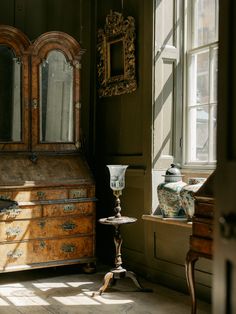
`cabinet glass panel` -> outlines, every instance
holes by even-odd
[[[14,52],[8,47],[4,45],[0,45],[0,142],[17,142],[21,141],[21,100],[21,60],[15,56]]]
[[[67,61],[63,53],[57,50],[53,50],[48,54],[47,58],[40,66],[40,142],[52,143],[73,142],[74,136],[73,131],[74,127],[73,108],[73,66],[69,63]]]

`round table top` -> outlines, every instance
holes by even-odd
[[[137,221],[137,218],[130,217],[124,216],[118,217],[118,218],[114,216],[110,216],[112,217],[103,218],[99,219],[99,222],[103,224],[112,225],[119,225],[133,223]]]

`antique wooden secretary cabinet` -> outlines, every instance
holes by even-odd
[[[34,42],[30,42],[26,35],[14,27],[0,25],[0,199],[8,199],[16,201],[16,205],[0,211],[0,272],[79,263],[89,265],[95,261],[95,186],[91,172],[81,151],[80,134],[80,69],[82,50],[79,43],[68,34],[61,32],[47,32],[38,37]]]

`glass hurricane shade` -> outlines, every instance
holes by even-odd
[[[110,173],[110,188],[114,191],[121,191],[125,186],[125,173],[128,166],[129,165],[107,165],[108,168]]]

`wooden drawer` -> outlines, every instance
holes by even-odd
[[[94,186],[93,186],[87,185],[89,186],[81,186],[74,188],[69,189],[69,198],[73,199],[86,198],[90,198],[95,197],[95,190]]]
[[[211,223],[202,221],[194,220],[193,223],[192,228],[193,232],[193,236],[195,236],[209,239],[213,239],[213,225],[211,220]]]
[[[88,192],[86,187],[79,187],[81,188],[70,189],[69,192],[69,198],[71,199],[86,198],[88,197]]]
[[[206,203],[198,201],[196,201],[195,204],[195,215],[196,217],[200,217],[213,218],[214,208],[214,204],[212,203]]]
[[[12,193],[13,195],[12,191],[0,191],[0,199],[12,199]]]
[[[190,246],[191,250],[195,251],[196,252],[205,254],[213,256],[212,255],[212,249],[213,241],[209,239],[199,238],[201,237],[190,236]]]
[[[18,204],[20,205],[15,209],[10,209],[5,211],[7,212],[0,212],[0,221],[13,220],[25,219],[40,218],[42,217],[42,206],[40,205],[22,205]]]
[[[13,200],[20,202],[40,201],[43,200],[57,200],[64,199],[68,197],[66,188],[60,189],[49,189],[41,188],[43,189],[31,190],[26,190],[14,191],[12,194]]]
[[[93,237],[86,236],[84,237],[74,237],[66,239],[37,240],[31,241],[23,241],[20,243],[0,244],[0,253],[1,257],[0,262],[0,270],[5,270],[8,268],[15,267],[18,265],[25,265],[27,264],[30,268],[30,264],[39,263],[47,263],[52,261],[74,260],[87,257],[94,257]]]
[[[43,215],[46,217],[65,216],[72,215],[90,215],[94,214],[95,210],[95,203],[89,202],[74,203],[70,202],[72,203],[61,204],[57,204],[43,205]]]
[[[93,233],[93,223],[92,216],[84,217],[72,217],[65,219],[64,217],[60,218],[50,219],[46,219],[20,220],[8,222],[0,222],[0,241],[17,241],[29,239],[60,237],[71,235],[80,234],[88,234]]]
[[[45,226],[42,226],[42,230],[44,229],[47,237],[60,237],[77,234],[83,235],[84,234],[89,234],[93,233],[93,216],[81,217],[72,216],[65,219],[65,217],[53,219],[45,219],[41,220],[43,224],[45,222]]]
[[[55,241],[50,241],[50,245],[52,246],[52,253],[50,257],[50,260],[62,260],[75,259],[83,257],[90,257],[94,256],[94,251],[93,242],[94,240],[92,236],[88,237],[82,236],[84,237],[71,238],[63,239],[58,241],[54,240]]]
[[[0,198],[5,199],[10,199],[14,200],[18,202],[43,201],[48,200],[59,200],[68,199],[66,198],[74,199],[87,198],[94,197],[95,191],[93,187],[81,186],[82,187],[70,188],[72,189],[65,187],[56,189],[54,188],[44,188],[46,187],[39,189],[25,189],[19,190],[15,189],[12,191],[0,191]]]

